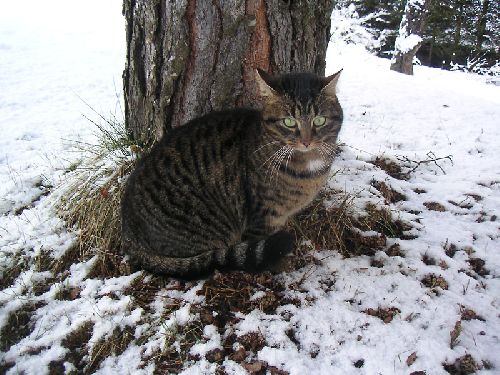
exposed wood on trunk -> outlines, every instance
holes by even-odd
[[[299,0],[293,1],[267,0],[124,0],[123,10],[127,23],[127,60],[124,73],[125,109],[126,125],[136,141],[149,144],[160,138],[167,128],[178,126],[193,118],[211,111],[241,106],[259,106],[254,94],[253,77],[256,67],[272,72],[308,71],[324,74],[326,50],[329,38],[330,16],[333,6],[333,0]]]

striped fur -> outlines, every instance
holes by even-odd
[[[293,249],[294,241],[291,235],[280,230],[288,218],[306,206],[314,198],[325,181],[335,154],[335,144],[342,120],[342,111],[332,88],[338,76],[323,78],[310,74],[294,74],[272,77],[262,74],[257,77],[264,103],[263,111],[240,109],[212,113],[194,120],[166,134],[137,165],[127,182],[121,206],[122,236],[122,249],[136,265],[158,273],[187,278],[195,278],[211,272],[216,268],[258,270],[269,267]],[[317,115],[326,117],[326,125],[316,129],[312,122]],[[284,126],[283,120],[292,116],[300,125],[293,129]]]

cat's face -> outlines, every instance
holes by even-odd
[[[266,73],[259,70],[257,74],[257,81],[263,102],[263,115],[264,125],[272,136],[282,144],[296,151],[307,152],[318,149],[329,149],[335,144],[343,119],[342,109],[336,96],[336,85],[340,72],[328,77],[320,77],[314,74],[304,73],[294,73],[271,77]]]

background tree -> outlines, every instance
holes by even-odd
[[[395,42],[395,47],[394,54],[390,69],[396,71],[409,75],[413,74],[413,61],[418,50],[423,40],[421,36],[431,0],[408,0],[406,4],[399,31],[399,34]]]
[[[499,70],[500,50],[500,2],[488,0],[430,0],[428,8],[427,19],[421,33],[422,43],[416,54],[419,61],[425,65],[447,69],[457,69],[476,72],[482,74],[498,74]],[[379,41],[379,46],[375,51],[379,57],[392,56],[395,44],[405,7],[405,2],[400,0],[338,0],[337,7],[340,3],[344,7],[354,4],[357,12]],[[369,17],[376,13],[377,17]]]
[[[301,71],[309,71],[324,74],[326,49],[329,41],[330,17],[334,0],[296,0],[292,1],[274,0],[180,0],[176,1],[144,0],[124,0],[123,11],[126,19],[127,31],[126,35],[127,47],[126,65],[123,76],[124,82],[125,115],[126,127],[137,142],[150,144],[159,138],[167,128],[178,126],[191,119],[210,111],[240,106],[258,106],[254,93],[254,70],[258,67],[271,73]]]

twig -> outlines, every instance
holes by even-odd
[[[405,156],[396,156],[398,161],[407,163],[411,165],[414,164],[413,168],[405,174],[409,174],[413,172],[422,165],[433,163],[436,167],[437,166],[445,175],[446,173],[442,166],[437,162],[445,159],[450,161],[453,166],[452,155],[448,155],[443,157],[438,157],[430,150],[426,155],[428,159],[420,160],[412,160]]]

